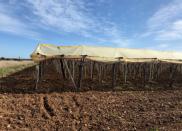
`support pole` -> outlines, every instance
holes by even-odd
[[[75,63],[76,62],[72,61],[72,68],[73,66],[72,71],[72,76],[74,80],[75,72]]]
[[[156,69],[156,80],[159,81],[160,69],[159,70],[161,63],[160,61],[158,64],[157,62]]]
[[[87,78],[87,65],[85,65],[84,68],[84,77]]]
[[[128,74],[127,69],[127,63],[124,63],[124,82],[126,85],[127,81],[127,72]]]
[[[115,62],[112,66],[112,87],[114,90],[114,88],[116,84],[116,64]]]
[[[106,74],[106,65],[104,63],[102,71],[103,72],[102,76],[103,80],[105,80]]]
[[[0,81],[0,88],[4,87],[2,86],[3,84],[2,85],[3,81],[3,74],[1,74]]]
[[[92,80],[93,72],[93,62],[91,60],[90,65],[90,76]]]
[[[83,67],[86,55],[85,57],[84,55],[81,59],[79,67],[79,72],[78,83],[78,87],[77,85],[79,91],[81,88],[82,81]]]
[[[60,59],[62,74],[63,76],[64,81],[66,79],[65,70],[64,69],[63,58]]]
[[[99,64],[98,67],[98,75],[99,83],[101,83],[101,67],[102,69],[101,64]]]
[[[171,64],[169,71],[170,69],[170,78],[169,87],[171,87],[172,89],[174,82],[174,75],[177,69],[178,65]]]
[[[76,90],[77,88],[77,87],[75,83],[74,79],[69,68],[66,60],[63,60],[69,75]]]
[[[43,62],[42,60],[39,64],[39,78],[42,79],[43,73]]]
[[[147,73],[146,75],[147,71],[146,73],[147,68],[147,64],[145,62],[143,65],[143,87],[147,86],[146,85],[146,77]]]
[[[173,85],[173,79],[172,81],[173,73],[173,65],[171,65],[169,69],[170,75],[169,76],[170,78],[169,87],[172,87]]]
[[[36,80],[36,84],[35,89],[37,90],[38,89],[38,85],[40,78],[41,75],[40,70],[40,62],[37,66],[36,64],[36,75],[37,73]]]
[[[91,79],[93,80],[94,73],[95,63],[96,62],[92,62],[91,65]]]

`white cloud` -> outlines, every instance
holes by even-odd
[[[82,1],[76,2],[74,2],[70,0],[53,0],[49,1],[37,0],[31,1],[33,0],[27,0],[28,4],[32,6],[32,8],[31,8],[34,15],[36,16],[37,20],[38,21],[45,25],[49,26],[52,28],[57,29],[60,31],[71,32],[78,31],[80,32],[86,30],[90,26],[92,26],[92,19],[91,19],[81,10],[85,9],[83,7],[83,3],[80,2]]]
[[[157,39],[160,40],[182,40],[182,20],[178,20],[176,21],[172,23],[171,23],[170,27],[169,27],[162,31],[158,33],[158,35]]]
[[[107,21],[102,20],[102,18],[95,17],[95,15],[90,12],[88,11],[90,11],[87,7],[86,3],[83,2],[85,1],[79,0],[61,0],[47,1],[37,0],[31,1],[33,0],[28,0],[28,2],[32,5],[32,9],[34,14],[43,25],[46,25],[57,30],[57,31],[61,31],[73,33],[80,34],[86,37],[91,37],[95,38],[96,33],[97,34],[101,34],[107,37],[114,37],[116,40],[116,35],[120,35],[120,31],[116,28],[116,25],[106,20]],[[118,36],[117,39],[119,38]]]
[[[56,34],[75,34],[76,36],[80,35],[81,39],[83,38],[88,38],[87,43],[99,44],[100,45],[102,44],[110,46],[127,47],[129,44],[129,40],[122,36],[124,36],[120,30],[114,22],[108,21],[106,17],[98,17],[94,14],[92,9],[90,9],[90,5],[92,4],[91,8],[95,7],[93,5],[98,3],[89,2],[82,0],[37,0],[31,1],[33,0],[22,0],[21,4],[16,4],[20,1],[16,0],[9,0],[9,3],[0,3],[0,31],[6,32],[23,36],[34,37],[39,36],[39,33],[43,35],[38,29],[42,29],[53,32]],[[22,12],[21,16],[17,16],[17,11]],[[101,0],[99,4],[109,3]]]
[[[9,6],[0,4],[0,30],[1,32],[5,32],[13,34],[25,36],[34,38],[38,38],[39,37],[39,33],[38,33],[34,31],[27,25],[22,21],[12,15],[8,9],[9,8],[10,8]]]
[[[149,49],[160,50],[169,50],[170,44],[168,43],[160,43],[154,46],[152,44],[148,47]],[[152,46],[151,47],[151,45],[152,45]]]
[[[166,5],[158,10],[148,21],[149,28],[152,30],[156,30],[154,29],[167,26],[169,26],[170,22],[171,22],[180,17],[182,18],[181,16],[182,8],[182,1],[180,0],[174,0],[174,1],[170,3],[167,5]]]
[[[180,41],[179,43],[175,43],[171,44],[171,42],[167,42],[165,43],[161,43],[155,44],[155,46],[152,44],[146,48],[157,50],[161,50],[161,51],[165,50],[172,51],[182,51],[182,47]]]
[[[143,35],[142,33],[142,37],[153,36],[155,40],[164,40],[168,41],[175,40],[182,40],[182,5],[182,1],[180,0],[174,0],[174,1],[165,6],[161,8],[148,20],[147,25],[147,30]]]
[[[170,46],[167,44],[161,43],[163,44],[159,44],[158,47],[161,48],[166,48]]]
[[[97,38],[98,41],[103,43],[107,43],[109,42],[114,44],[115,46],[120,47],[128,47],[130,44],[130,40],[128,38],[124,38],[122,34],[120,34],[122,33],[118,31],[117,27],[113,26],[111,28],[107,28],[107,27],[102,29],[105,34],[106,37],[102,38]]]
[[[25,24],[15,18],[12,17],[4,14],[0,13],[0,31],[6,32],[14,34],[27,36],[32,37],[38,37],[39,34],[30,30]]]
[[[182,29],[182,19],[180,20],[179,20],[175,22],[174,21],[173,28],[173,29],[179,31],[177,30],[181,31]]]
[[[5,12],[5,13],[0,10],[0,17],[4,21],[0,22],[0,27],[3,27],[0,31],[4,31],[17,34],[34,34],[33,29],[39,32],[37,28],[41,28],[49,31],[50,30],[57,34],[74,34],[79,35],[82,37],[88,38],[99,43],[108,43],[112,44],[116,46],[127,46],[126,42],[127,40],[120,31],[115,23],[109,21],[104,17],[98,17],[93,13],[93,9],[90,9],[90,5],[94,3],[91,2],[89,3],[83,0],[46,0],[48,1],[42,0],[25,0],[20,4],[16,4],[20,1],[16,0],[10,1],[8,5],[8,3],[2,5],[3,8],[6,8],[4,10],[8,10],[9,6],[11,6],[11,12],[9,13]],[[16,14],[17,9],[21,9],[25,9],[26,13],[21,15],[21,17],[17,17]],[[100,1],[100,3],[106,3],[102,0]],[[26,25],[24,21],[24,20],[26,20]],[[28,13],[28,15],[25,14]]]

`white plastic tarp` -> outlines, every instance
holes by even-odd
[[[153,50],[137,49],[118,48],[104,47],[97,47],[81,45],[82,46],[58,46],[47,44],[39,44],[38,46],[32,54],[31,56],[34,61],[40,61],[43,59],[53,58],[59,56],[64,55],[64,57],[69,58],[80,58],[85,55],[87,59],[104,62],[114,62],[120,60],[131,62],[148,62],[152,61],[157,60],[168,62],[177,63],[182,63],[182,54],[181,52],[157,51]]]

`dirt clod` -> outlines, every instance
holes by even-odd
[[[160,130],[178,131],[182,130],[182,92],[181,88],[169,90],[154,90],[152,91],[148,90],[122,91],[100,90],[77,92],[73,92],[71,89],[71,84],[65,80],[63,85],[60,75],[51,70],[47,70],[47,73],[44,78],[45,80],[40,82],[37,90],[34,90],[35,80],[33,73],[34,67],[30,68],[12,75],[6,78],[2,79],[3,82],[0,88],[0,130],[11,130],[15,131],[24,130],[49,130],[53,131],[60,130],[81,130],[85,131],[90,130],[121,130],[125,131],[132,130]]]

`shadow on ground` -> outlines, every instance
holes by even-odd
[[[78,90],[79,89],[75,89],[74,85],[70,79],[64,80],[63,81],[62,75],[56,72],[54,68],[46,68],[44,71],[43,77],[38,84],[38,88],[36,89],[35,90],[36,84],[36,75],[35,66],[33,66],[5,77],[0,79],[0,93],[11,93],[20,94],[47,93],[51,93],[55,92],[59,93],[66,92],[76,92],[97,91],[105,91],[103,92],[112,91],[139,91],[168,90],[177,90],[182,89],[180,84],[176,84],[173,88],[169,88],[165,81],[164,82],[158,81],[160,82],[148,82],[144,88],[141,82],[140,84],[140,80],[132,82],[127,82],[129,83],[125,84],[124,85],[122,81],[118,81],[117,84],[116,88],[113,89],[111,86],[111,78],[109,78],[100,82],[97,79],[97,74],[93,80],[89,78],[83,80],[82,83],[82,88]],[[75,78],[75,82],[77,81]],[[76,78],[78,77],[77,75]]]

